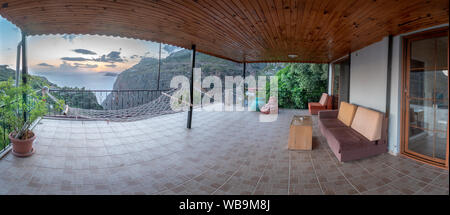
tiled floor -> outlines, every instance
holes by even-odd
[[[43,120],[35,130],[38,135],[35,145],[36,154],[28,158],[17,158],[10,153],[0,161],[0,194],[292,194],[449,194],[449,182],[448,171],[425,165],[403,157],[386,154],[355,162],[341,163],[337,161],[317,129],[317,118],[314,116],[313,152],[287,151],[287,142],[290,120],[294,114],[308,114],[303,110],[281,110],[277,122],[259,122],[259,114],[254,112],[194,112],[192,130],[186,130],[186,113],[179,113],[136,122],[113,123],[88,121]]]

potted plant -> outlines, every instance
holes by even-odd
[[[14,155],[24,157],[34,154],[33,143],[36,138],[36,136],[31,129],[31,125],[40,117],[47,113],[46,97],[45,93],[41,95],[26,84],[19,87],[14,86],[12,78],[8,81],[0,82],[0,104],[2,107],[0,110],[0,115],[2,116],[4,124],[11,128],[12,132],[9,134],[9,138],[12,144],[12,152]]]

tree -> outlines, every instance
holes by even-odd
[[[278,82],[278,93],[279,107],[288,108],[304,109],[307,108],[307,103],[313,101],[319,101],[321,94],[327,91],[328,75],[328,66],[325,64],[307,64],[291,63],[284,68],[277,72]]]

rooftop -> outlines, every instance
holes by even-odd
[[[344,163],[339,162],[332,153],[317,127],[317,116],[313,116],[313,151],[288,151],[287,144],[290,122],[293,115],[308,114],[307,110],[295,110],[281,109],[276,122],[259,122],[259,112],[222,112],[194,111],[194,129],[185,129],[186,113],[176,113],[134,122],[76,121],[43,119],[35,129],[38,136],[34,146],[37,152],[29,158],[17,158],[10,153],[0,161],[0,194],[291,194],[449,194],[449,172],[399,156],[393,156],[387,153],[367,159]]]

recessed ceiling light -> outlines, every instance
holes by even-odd
[[[289,54],[288,57],[292,59],[296,58],[299,56],[295,54]]]

